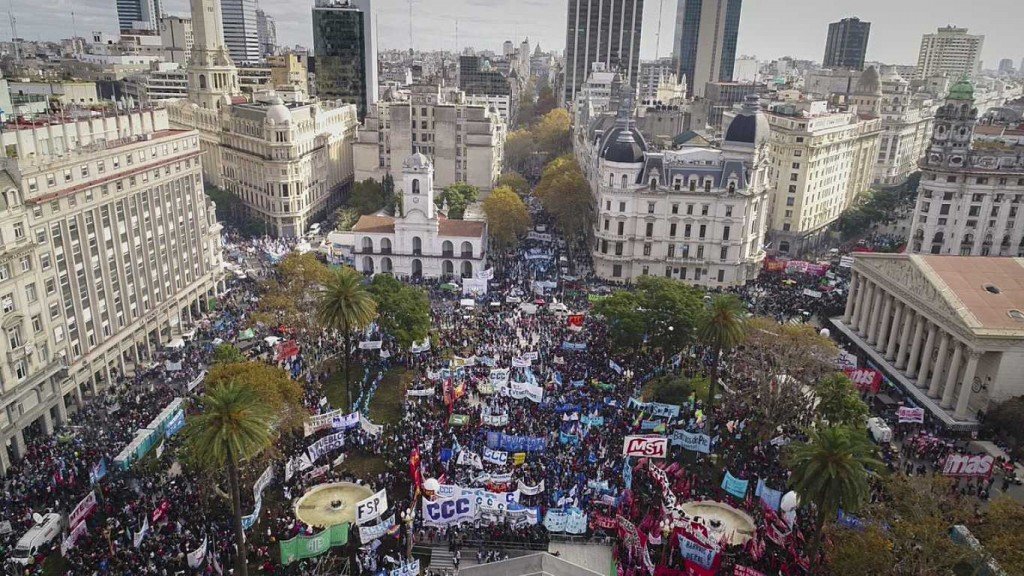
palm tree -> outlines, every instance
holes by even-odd
[[[239,464],[258,455],[272,445],[275,416],[270,408],[253,388],[238,382],[229,382],[208,390],[202,399],[203,412],[190,418],[184,431],[185,445],[196,462],[210,469],[220,469],[227,468],[234,526],[238,554],[236,558],[237,575],[247,576],[247,552],[242,520],[239,486]]]
[[[319,320],[324,326],[342,331],[344,339],[344,376],[349,409],[352,405],[352,395],[350,387],[350,363],[352,336],[354,331],[362,329],[369,325],[377,315],[377,304],[363,283],[362,277],[353,267],[343,267],[335,272],[321,293],[318,308]]]
[[[814,563],[819,550],[822,532],[826,520],[836,519],[839,509],[849,512],[856,512],[869,497],[869,479],[885,466],[875,456],[876,450],[864,431],[845,426],[834,426],[810,431],[809,441],[791,444],[787,454],[787,463],[791,470],[790,485],[805,503],[815,504],[816,512],[813,537],[809,552],[810,561]]]
[[[708,394],[707,411],[709,419],[713,405],[719,378],[720,359],[723,351],[732,349],[741,343],[745,337],[745,311],[743,305],[739,299],[731,295],[719,295],[714,298],[705,312],[698,322],[697,329],[698,339],[705,345],[711,348],[713,352],[713,360]]]

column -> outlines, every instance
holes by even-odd
[[[866,329],[872,310],[871,306],[873,302],[875,285],[865,278],[863,287],[861,290],[862,294],[859,296],[856,314],[856,325],[855,329],[858,334],[862,334],[866,333]]]
[[[905,304],[897,301],[893,318],[887,339],[885,357],[889,361],[894,361],[897,346],[899,339],[899,333],[902,323]]]
[[[967,413],[969,406],[969,401],[981,353],[970,349],[967,363],[956,404],[954,416],[957,420],[963,420],[967,418]]]
[[[921,365],[918,375],[917,386],[922,389],[927,388],[931,365],[933,362],[933,352],[935,348],[937,333],[937,328],[934,324],[930,324],[928,330],[929,330],[925,346],[922,350]]]
[[[879,319],[873,339],[874,348],[878,351],[884,353],[888,332],[887,334],[888,327],[891,322],[891,317],[894,300],[894,296],[885,293],[884,298],[883,311]]]
[[[897,369],[902,369],[905,367],[910,345],[910,338],[914,328],[914,322],[916,314],[909,304],[904,304],[904,320],[896,357],[896,365]]]
[[[863,314],[863,309],[866,301],[864,300],[867,289],[867,280],[864,278],[858,275],[858,285],[855,299],[855,303],[851,320],[850,328],[855,332],[857,331],[859,322]]]
[[[847,298],[843,320],[844,324],[849,325],[851,320],[854,307],[855,300],[858,292],[857,288],[858,282],[858,276],[855,272],[851,274],[850,289]]]
[[[25,457],[26,453],[26,446],[23,433],[20,429],[11,437],[11,448],[13,455],[15,461],[19,461]]]
[[[953,398],[955,392],[964,351],[964,345],[958,342],[954,341],[955,348],[946,379],[944,387],[940,406],[944,409],[952,408]]]
[[[950,337],[947,332],[943,332],[941,342],[939,346],[937,358],[933,369],[928,391],[928,396],[932,398],[939,398],[939,389],[946,362],[948,351],[950,344]]]
[[[76,404],[76,410],[79,410],[83,407],[84,403],[80,386],[76,382],[73,388],[73,392]]]
[[[7,471],[10,467],[10,463],[8,459],[8,453],[6,448],[2,442],[0,442],[0,478],[5,478]]]
[[[65,396],[61,392],[58,385],[57,391],[58,399],[57,403],[58,413],[58,423],[63,425],[68,423],[68,414],[66,405],[65,400]]]
[[[884,293],[882,289],[876,285],[873,291],[873,299],[871,312],[866,329],[863,334],[869,345],[873,345],[876,339],[874,337],[877,329],[877,325],[883,308]]]
[[[918,362],[920,358],[920,354],[921,348],[924,342],[924,329],[926,321],[923,316],[918,316],[914,333],[910,355],[905,366],[908,378],[913,378],[917,373]]]

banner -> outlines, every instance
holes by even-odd
[[[430,350],[431,346],[429,336],[423,340],[419,342],[413,342],[410,348],[410,352],[416,354],[426,352]]]
[[[583,329],[585,321],[585,317],[584,314],[572,314],[567,317],[567,327],[571,330],[575,331],[579,331]]]
[[[359,413],[359,424],[361,429],[367,434],[375,437],[380,436],[383,430],[383,425],[374,424],[361,413]]]
[[[544,480],[542,480],[537,484],[533,486],[526,485],[522,480],[518,480],[518,489],[521,494],[530,496],[539,494],[543,492],[545,488]]]
[[[476,296],[483,295],[488,293],[488,280],[476,278],[464,278],[462,281],[462,295],[472,295]]]
[[[740,479],[733,476],[727,471],[726,472],[721,487],[730,494],[740,499],[745,499],[749,481]]]
[[[414,559],[408,563],[403,563],[397,568],[390,571],[388,576],[418,576],[420,571],[420,559]]]
[[[362,350],[377,350],[381,349],[382,345],[382,340],[375,340],[373,341],[362,341],[358,343],[358,348]]]
[[[856,355],[845,350],[841,350],[838,357],[837,366],[841,371],[856,370],[858,366],[858,359]]]
[[[925,410],[922,408],[898,407],[897,414],[899,423],[924,423]]]
[[[95,491],[90,491],[75,507],[69,516],[68,525],[73,527],[90,515],[93,510],[97,507],[97,499]]]
[[[309,456],[310,462],[314,463],[323,456],[333,451],[344,447],[345,441],[345,432],[338,432],[327,436],[315,442],[307,448],[307,452]]]
[[[494,450],[485,447],[483,458],[484,461],[490,463],[503,466],[507,464],[509,452]]]
[[[469,424],[470,420],[470,416],[465,414],[452,414],[449,419],[449,426],[465,426]]]
[[[530,367],[532,363],[531,359],[520,356],[512,358],[512,368],[523,368]]]
[[[105,477],[108,471],[107,467],[106,458],[104,457],[98,462],[90,468],[90,484],[93,485]]]
[[[478,513],[476,498],[464,494],[453,498],[430,501],[425,496],[422,500],[422,513],[425,526],[444,527],[477,519]]]
[[[486,443],[488,447],[509,452],[536,452],[545,451],[547,442],[546,437],[536,437],[508,435],[498,432],[488,432]]]
[[[332,526],[313,536],[298,536],[289,540],[281,541],[280,545],[281,553],[281,564],[287,565],[297,560],[314,557],[327,552],[330,548],[347,544],[350,525],[347,523]]]
[[[609,368],[615,371],[617,374],[622,375],[624,371],[622,367],[617,363],[613,360],[609,358]]]
[[[510,524],[514,527],[518,527],[526,525],[538,525],[540,518],[540,511],[539,507],[526,507],[518,506],[512,507],[510,504],[510,508],[506,511],[506,516]]]
[[[550,532],[565,532],[571,534],[584,534],[587,529],[587,514],[578,508],[573,507],[564,510],[556,509],[549,509],[545,516],[543,524]]]
[[[681,446],[687,450],[709,454],[711,450],[711,439],[708,435],[699,433],[691,433],[684,430],[675,430],[670,437],[672,445],[677,446]]]
[[[483,413],[481,417],[482,422],[485,426],[502,427],[509,423],[509,413],[495,414]]]
[[[481,280],[489,280],[493,279],[494,275],[494,270],[490,268],[483,270],[475,272],[475,278]]]
[[[475,356],[465,357],[454,356],[451,362],[451,368],[455,369],[473,366],[476,365],[477,361]]]
[[[407,390],[407,396],[416,397],[429,397],[434,396],[436,392],[434,388],[429,388],[427,389],[411,389]]]
[[[338,429],[346,429],[354,427],[359,424],[359,414],[356,412],[346,415],[342,409],[339,409],[317,415],[311,416],[304,424],[304,436],[308,437],[319,431],[333,428]]]
[[[681,553],[684,559],[693,562],[706,569],[710,569],[714,563],[716,554],[714,549],[708,548],[682,534],[678,534],[678,539]]]
[[[878,393],[882,379],[882,374],[877,370],[866,368],[863,369],[847,370],[845,372],[856,388],[863,392]]]
[[[950,454],[945,461],[942,474],[947,476],[964,477],[987,477],[991,475],[993,466],[994,458],[990,455],[984,455]]]
[[[86,522],[80,522],[76,525],[74,525],[67,537],[62,540],[61,547],[61,553],[66,556],[68,551],[74,547],[81,536],[85,534],[88,530]]]
[[[818,299],[822,297],[823,293],[817,290],[806,288],[802,291],[802,295],[807,296]]]
[[[255,482],[253,486],[253,496],[254,500],[260,500],[264,489],[273,481],[273,464],[269,464],[261,475]]]
[[[356,521],[357,525],[362,525],[381,516],[386,510],[388,506],[386,491],[382,489],[375,494],[357,503],[356,512],[357,512]]]
[[[242,516],[241,521],[243,529],[247,530],[254,526],[258,520],[262,506],[262,501],[261,498],[255,500],[254,506],[254,510],[250,515]]]
[[[133,547],[138,549],[145,537],[148,533],[150,529],[149,521],[148,516],[144,516],[144,520],[142,525],[138,531],[133,535]]]
[[[461,450],[456,461],[456,464],[466,466],[470,466],[477,469],[483,469],[483,466],[480,455],[474,452],[467,450]]]
[[[854,264],[854,256],[841,256],[840,258],[839,267],[848,268],[852,268]]]
[[[208,539],[205,536],[202,544],[195,550],[187,553],[187,560],[189,568],[198,568],[202,563],[206,555]]]
[[[533,240],[541,242],[551,242],[553,239],[552,235],[547,233],[542,233],[534,231],[530,231],[527,235],[527,240]]]
[[[630,398],[628,404],[628,408],[645,412],[656,418],[668,418],[672,419],[677,418],[680,412],[680,406],[655,402],[644,402],[635,398]]]
[[[604,425],[604,416],[582,416],[580,419],[581,424],[588,427],[600,427]]]
[[[776,490],[768,487],[765,483],[763,479],[759,478],[755,490],[755,496],[759,497],[765,506],[775,511],[779,510],[783,494],[781,490]]]
[[[583,351],[587,350],[587,343],[580,343],[564,341],[561,346],[562,350],[573,351]]]
[[[623,455],[653,458],[666,458],[668,450],[667,447],[668,441],[666,437],[660,436],[626,436],[624,442]]]
[[[510,397],[517,399],[521,399],[526,398],[533,402],[538,403],[542,402],[543,398],[543,387],[523,382],[517,382],[513,381],[511,385]]]

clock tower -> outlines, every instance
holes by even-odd
[[[973,87],[965,77],[952,86],[943,106],[938,109],[935,115],[932,138],[927,154],[927,164],[935,166],[947,165],[956,168],[965,164],[978,114],[974,102]]]
[[[403,215],[408,216],[414,212],[418,211],[429,220],[436,218],[436,208],[434,202],[433,177],[433,167],[431,161],[421,153],[414,153],[403,162],[403,185],[401,198]]]

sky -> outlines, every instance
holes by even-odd
[[[921,35],[950,23],[986,36],[982,57],[985,68],[995,68],[1000,58],[1011,58],[1017,67],[1024,56],[1024,42],[1020,41],[1020,23],[1024,21],[1024,8],[1019,0],[860,0],[851,3],[832,0],[745,0],[741,19],[737,55],[753,55],[764,61],[784,56],[821,61],[828,23],[851,15],[873,23],[866,60],[897,64],[915,64]],[[410,36],[409,0],[374,0],[379,43],[382,48],[409,48],[424,49],[454,49],[468,46],[500,52],[503,40],[529,37],[533,46],[538,40],[544,50],[562,50],[565,43],[566,0],[412,0],[412,29]],[[76,34],[85,36],[94,31],[117,32],[115,0],[8,0],[17,22],[19,36],[31,39],[55,40]],[[311,0],[259,0],[262,8],[277,20],[279,44],[312,47]],[[671,55],[676,0],[645,0],[641,58]],[[166,13],[188,14],[188,0],[163,0]],[[0,38],[11,38],[10,26],[0,26]]]

